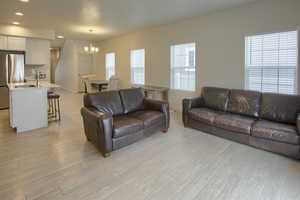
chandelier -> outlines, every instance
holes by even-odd
[[[89,46],[84,46],[84,50],[85,52],[90,54],[94,54],[99,52],[99,48],[94,46],[93,46],[92,42]]]

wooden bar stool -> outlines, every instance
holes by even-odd
[[[52,92],[48,92],[48,117],[49,121],[59,121],[61,120],[60,107],[60,95]]]

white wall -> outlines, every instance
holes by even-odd
[[[121,36],[111,39],[99,42],[100,52],[97,56],[94,67],[100,79],[105,79],[105,70],[104,55],[108,52],[116,52],[116,75],[121,78],[123,87],[130,87],[130,61],[129,50],[139,48],[145,48],[146,52],[146,75],[145,80],[146,84],[150,84],[162,86],[169,86],[170,82],[170,45],[196,41],[197,47],[197,92],[193,93],[172,91],[170,101],[172,106],[177,109],[181,109],[181,99],[184,97],[198,95],[202,86],[216,86],[232,88],[244,88],[244,40],[245,36],[264,33],[276,32],[294,30],[300,30],[300,0],[262,0],[256,2],[202,16],[172,24],[157,27]]]
[[[55,76],[55,82],[65,89],[74,92],[80,91],[81,87],[79,78],[79,74],[83,74],[92,73],[93,60],[92,55],[87,54],[83,52],[83,47],[89,44],[87,41],[70,40],[66,40],[61,53],[61,57],[57,66]]]

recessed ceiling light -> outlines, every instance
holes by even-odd
[[[18,0],[21,2],[27,3],[31,0]]]
[[[24,14],[21,12],[16,12],[15,15],[19,16],[23,16]]]
[[[20,23],[15,21],[16,22],[12,22],[12,24],[16,25],[20,25]]]
[[[56,37],[59,39],[63,39],[65,37],[60,35]]]
[[[90,34],[91,33],[95,31],[92,29],[89,30]]]

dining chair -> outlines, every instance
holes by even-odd
[[[118,78],[115,76],[111,76],[111,79],[110,77],[108,85],[107,90],[118,90],[119,88],[119,82],[120,82],[119,78]]]

